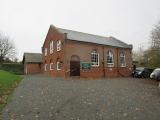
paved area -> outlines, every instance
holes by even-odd
[[[158,82],[144,79],[124,78],[120,78],[101,80],[64,80],[61,78],[53,78],[40,75],[35,76],[26,76],[19,86],[15,91],[10,101],[6,107],[3,112],[2,119],[5,120],[160,120],[160,88],[157,87]]]

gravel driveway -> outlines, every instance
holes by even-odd
[[[61,78],[52,78],[47,76],[39,75],[33,76],[26,76],[19,86],[15,91],[12,98],[6,107],[3,112],[2,119],[5,120],[160,120],[160,88],[157,87],[157,82],[149,80],[144,79],[124,78],[119,78],[100,80],[64,80]]]

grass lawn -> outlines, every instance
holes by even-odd
[[[4,106],[6,105],[7,101],[7,100],[9,96],[13,91],[14,89],[22,79],[22,76],[16,75],[6,71],[0,70],[0,115],[1,113],[1,112]]]

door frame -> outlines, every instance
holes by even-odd
[[[80,76],[80,59],[78,55],[73,55],[71,56],[70,65],[70,76]],[[71,70],[78,70],[76,72]],[[74,66],[75,68],[76,69],[73,68]]]

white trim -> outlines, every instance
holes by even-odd
[[[107,67],[114,67],[114,56],[113,52],[109,50],[107,53]],[[108,57],[111,57],[112,59],[112,63],[108,63]]]
[[[47,64],[44,64],[44,71],[47,71]]]
[[[50,70],[53,70],[53,65],[52,67],[53,63],[50,63]]]
[[[60,63],[61,62],[57,61],[57,70],[61,70],[61,68],[58,68]]]
[[[27,64],[25,64],[25,74],[28,74],[27,68]]]
[[[54,40],[50,41],[50,54],[54,53],[53,52],[53,41]]]
[[[107,67],[114,67],[114,63],[107,63]]]
[[[99,53],[95,52],[92,52],[91,54],[91,58],[93,54],[96,55],[98,55],[98,62],[92,62],[93,63],[98,63],[98,65],[94,64],[95,65],[90,65],[94,67],[99,67]],[[91,60],[92,61],[92,57]]]
[[[125,58],[124,59],[124,63],[121,63],[121,61],[120,62],[120,67],[126,67],[126,58],[124,52],[120,53],[120,60],[121,60],[121,57]],[[124,56],[122,56],[122,55],[123,55]]]
[[[60,51],[61,49],[61,40],[58,40],[57,43],[57,51]]]
[[[44,53],[45,56],[47,56],[47,48],[45,48]]]

